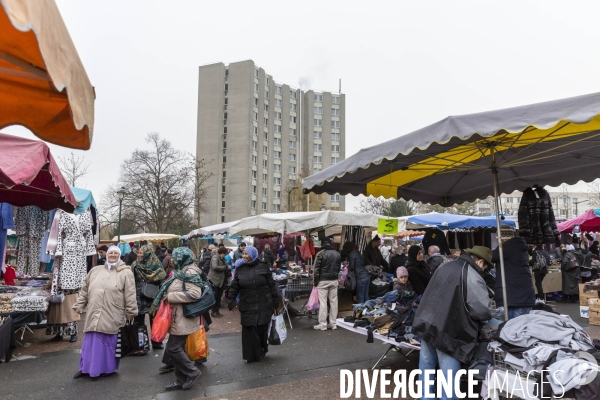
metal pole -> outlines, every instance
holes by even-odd
[[[119,212],[118,229],[118,241],[117,245],[120,244],[121,228],[121,220],[122,202],[124,200],[120,199],[119,202]]]
[[[491,166],[493,177],[493,186],[494,198],[496,206],[496,214],[497,234],[499,255],[500,261],[501,279],[505,320],[508,321],[508,305],[506,287],[505,272],[503,254],[503,247],[501,234],[501,230],[499,196],[499,192],[498,171],[495,159],[494,145],[490,145],[491,162]]]

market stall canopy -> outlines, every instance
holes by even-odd
[[[0,128],[12,125],[23,125],[40,138],[48,142],[67,147],[85,150],[90,148],[93,134],[95,93],[54,0],[2,0],[0,10],[0,93]]]
[[[579,225],[580,231],[583,232],[600,232],[600,208],[595,208],[589,210],[577,217],[570,220],[565,221],[561,223],[558,223],[557,227],[560,232],[572,233],[573,229],[576,225]]]
[[[322,228],[330,228],[339,226],[341,232],[341,226],[360,226],[373,228],[377,228],[378,220],[386,217],[373,214],[336,211],[326,210],[328,211],[276,213],[265,214],[244,218],[230,228],[230,235],[254,235],[271,232],[299,232],[310,231]],[[400,218],[398,224],[399,230],[424,228],[423,226],[407,223],[406,219]]]
[[[92,193],[90,190],[79,188],[74,187],[70,187],[70,188],[74,195],[76,200],[77,204],[74,214],[80,214],[88,210],[91,206],[97,210],[97,207]]]
[[[537,184],[557,186],[563,183],[573,184],[580,180],[591,181],[597,178],[600,164],[600,92],[587,95],[506,109],[459,116],[452,116],[426,127],[384,143],[360,151],[356,154],[303,180],[303,193],[359,194],[397,198],[447,206],[484,198],[494,194],[492,172],[497,171],[500,191],[507,194]]]
[[[392,236],[399,237],[415,237],[422,236],[426,233],[425,231],[417,230],[404,230],[400,231],[395,235]]]
[[[194,230],[185,236],[186,239],[190,239],[199,237],[210,236],[216,234],[228,234],[231,227],[239,221],[233,221],[219,224],[212,225]]]
[[[121,235],[121,243],[137,242],[141,241],[145,241],[156,242],[165,241],[171,239],[179,239],[179,235],[171,234],[149,233],[142,233],[140,234]],[[112,240],[112,242],[116,242],[118,239],[116,235]]]
[[[410,216],[407,218],[410,223],[435,226],[441,230],[470,229],[479,228],[496,228],[496,216],[483,217],[460,215],[432,212],[432,213]],[[514,229],[516,226],[515,221],[505,220],[501,223]]]
[[[5,202],[18,207],[33,205],[45,210],[51,210],[57,208],[73,213],[77,203],[74,195],[51,154],[47,145],[43,142],[0,133],[0,202]]]

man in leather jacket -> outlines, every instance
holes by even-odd
[[[319,311],[319,324],[314,326],[314,329],[326,331],[329,328],[333,330],[337,329],[336,325],[336,321],[338,310],[338,299],[337,295],[338,285],[338,275],[341,268],[341,255],[331,247],[330,239],[326,238],[321,241],[322,245],[321,251],[317,254],[315,263],[314,274],[314,286],[318,289],[319,302],[320,306]],[[328,311],[327,306],[327,300],[329,300],[329,326],[327,322]]]

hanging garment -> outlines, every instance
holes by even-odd
[[[362,253],[367,245],[367,241],[365,232],[364,227],[360,226],[344,226],[342,229],[342,241],[341,245],[348,241],[352,241],[357,249]]]
[[[424,252],[424,254],[428,254],[427,253],[429,246],[434,245],[438,246],[440,249],[440,254],[445,255],[449,255],[450,251],[446,239],[444,232],[436,228],[433,229],[427,229],[422,241]]]
[[[532,244],[555,243],[560,246],[559,240],[560,234],[557,227],[549,193],[542,188],[536,185],[526,189],[523,193],[518,212],[519,235],[525,238],[528,244]]]
[[[3,255],[5,254],[6,241],[7,235],[7,230],[15,228],[13,217],[13,209],[11,205],[6,203],[0,203],[0,254]],[[3,257],[0,263],[3,268],[5,258]]]
[[[48,213],[35,206],[26,206],[17,209],[15,221],[15,230],[20,239],[20,244],[17,262],[18,272],[26,275],[37,274],[39,270],[40,255],[42,239],[47,227],[49,215]]]
[[[63,211],[59,211],[60,215],[58,230],[58,239],[55,252],[54,251],[55,258],[60,256],[60,260],[54,269],[54,280],[52,290],[54,293],[56,289],[80,289],[87,274],[87,269],[86,256],[96,254],[91,227],[91,215],[88,210],[82,214],[77,215],[69,214]]]

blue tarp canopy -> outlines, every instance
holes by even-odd
[[[70,187],[73,194],[74,194],[77,204],[74,214],[81,214],[87,210],[92,205],[97,211],[97,208],[92,192],[88,190],[74,187]]]
[[[432,212],[432,213],[417,215],[408,217],[407,221],[417,224],[435,226],[442,230],[468,229],[473,228],[496,228],[496,216],[491,216],[481,217],[440,213]],[[514,221],[505,220],[500,223],[513,228],[517,227]]]

